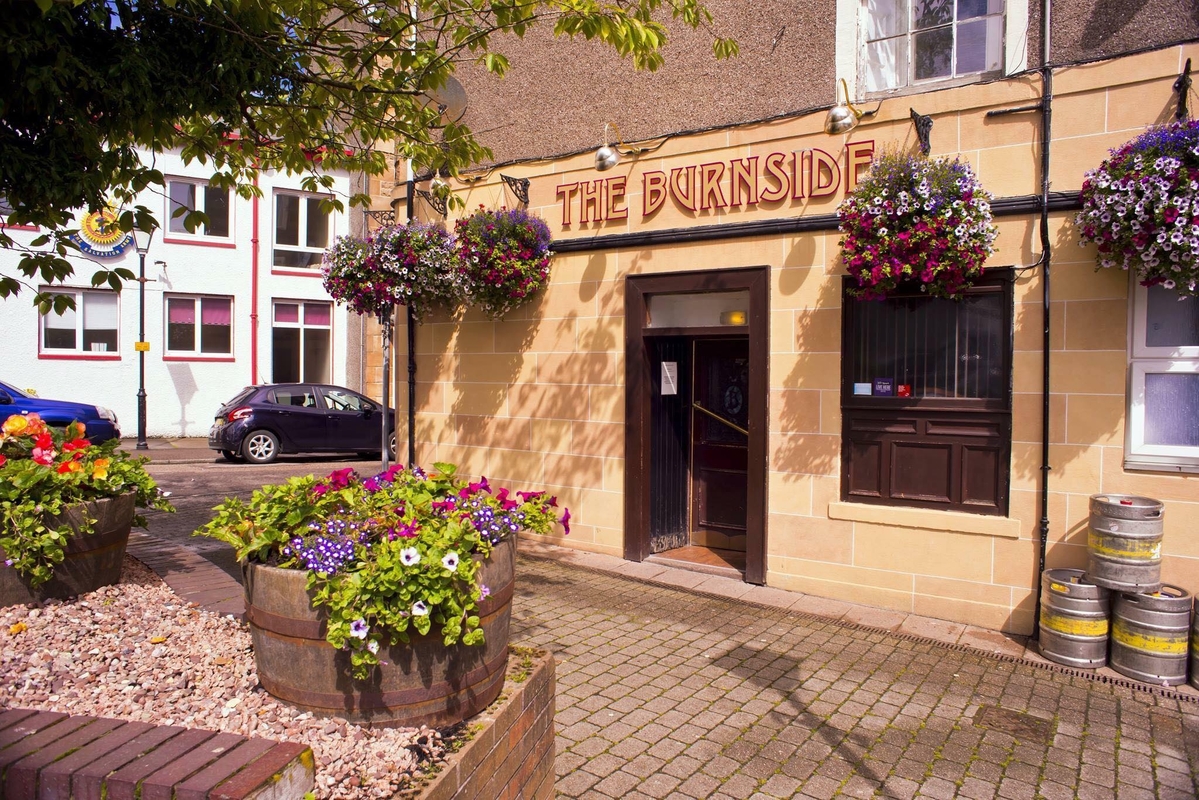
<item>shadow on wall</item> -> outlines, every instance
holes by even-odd
[[[784,389],[772,393],[771,402],[779,407],[771,411],[771,419],[777,421],[773,438],[778,442],[771,456],[772,469],[783,474],[783,481],[794,480],[796,475],[830,476],[839,474],[840,454],[840,431],[830,432],[822,429],[822,421],[831,417],[823,408],[823,404],[829,402],[839,403],[836,392],[827,389],[839,385],[840,373],[830,376],[824,373],[827,363],[839,363],[839,359],[830,359],[825,345],[815,345],[820,351],[796,353],[794,365],[781,383]],[[796,324],[791,344],[839,341],[839,310],[835,308],[803,309],[795,314]],[[793,286],[780,286],[780,291],[789,294],[800,291],[805,282],[826,279],[822,269],[784,270],[787,281]],[[837,328],[830,333],[826,328],[833,323]]]
[[[176,423],[178,427],[180,436],[186,437],[198,434],[189,431],[188,406],[199,390],[190,363],[167,363],[167,370],[175,389],[175,393],[179,403],[180,416]],[[201,434],[207,432],[201,430]]]

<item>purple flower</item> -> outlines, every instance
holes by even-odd
[[[352,622],[350,626],[350,630],[351,636],[360,639],[365,639],[369,632],[369,628],[364,619],[359,619]]]

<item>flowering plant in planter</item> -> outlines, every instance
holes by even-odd
[[[476,608],[491,590],[478,582],[479,562],[497,544],[520,530],[546,534],[559,522],[569,534],[569,510],[558,512],[556,499],[542,492],[516,492],[492,487],[485,478],[473,483],[457,478],[454,465],[438,463],[433,473],[397,465],[364,480],[349,468],[336,471],[325,478],[299,477],[255,491],[248,503],[233,497],[217,507],[215,519],[196,534],[211,536],[234,546],[240,559],[288,569],[305,570],[314,606],[327,611],[327,641],[334,647],[350,651],[353,677],[364,678],[379,661],[380,647],[408,641],[411,633],[427,634],[436,628],[447,644],[480,644],[483,639]]]
[[[403,225],[382,226],[367,240],[342,236],[325,255],[322,268],[325,288],[334,299],[347,305],[356,313],[382,317],[395,305],[410,306],[418,319],[437,307],[454,307],[463,297],[462,277],[456,267],[457,261],[451,237],[441,228],[416,220]]]
[[[1199,120],[1185,120],[1151,128],[1115,150],[1098,168],[1086,174],[1081,195],[1083,207],[1076,218],[1081,244],[1096,243],[1098,268],[1133,269],[1143,286],[1160,284],[1185,296],[1199,296]]]
[[[986,258],[993,253],[997,229],[992,220],[989,194],[984,191],[968,164],[956,159],[932,158],[902,153],[884,153],[875,157],[869,172],[839,207],[842,257],[849,273],[858,283],[852,294],[875,299],[886,297],[902,284],[915,285],[931,296],[953,298],[981,275]]]
[[[546,284],[549,275],[551,234],[545,222],[523,210],[487,210],[481,206],[478,211],[456,223],[460,271],[465,278],[466,290],[471,301],[479,305],[490,318],[499,319],[526,302]]]
[[[49,427],[37,414],[12,414],[0,425],[0,547],[4,554],[3,568],[13,568],[34,587],[51,579],[55,567],[63,562],[68,539],[77,534],[90,534],[96,520],[82,514],[75,526],[60,517],[71,507],[89,501],[112,498],[132,492],[136,507],[174,511],[144,467],[145,460],[116,449],[116,439],[95,445],[85,438],[85,426],[75,421],[62,430]],[[132,522],[144,527],[145,518],[137,514]]]

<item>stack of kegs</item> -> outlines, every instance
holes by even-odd
[[[1088,537],[1088,567],[1079,582],[1095,591],[1110,593],[1110,665],[1115,671],[1138,680],[1164,685],[1178,685],[1186,682],[1188,671],[1188,642],[1191,625],[1192,597],[1182,588],[1163,584],[1161,580],[1161,556],[1163,509],[1161,501],[1138,496],[1105,494],[1091,496]],[[1098,645],[1093,643],[1091,654],[1098,653]]]

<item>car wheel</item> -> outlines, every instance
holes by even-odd
[[[238,452],[231,450],[220,450],[221,454],[224,459],[229,462],[237,462],[242,460],[242,456]]]
[[[395,433],[393,432],[390,437],[388,447],[390,456],[393,461],[396,457],[397,447],[397,439]]]
[[[242,447],[242,455],[248,461],[255,464],[268,464],[275,460],[279,451],[279,442],[275,435],[265,430],[256,430],[245,437]]]

